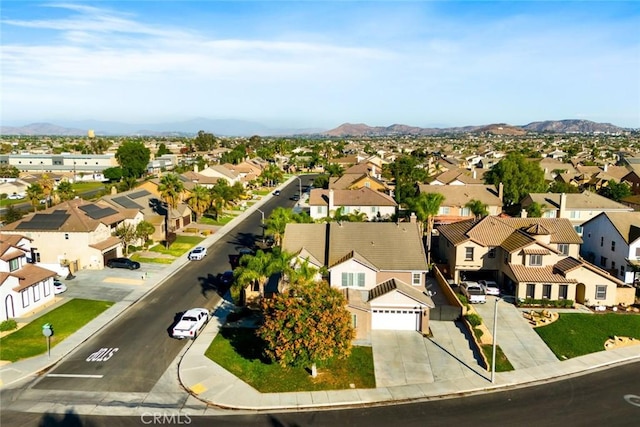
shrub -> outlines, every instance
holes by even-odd
[[[466,306],[467,304],[468,306],[468,301],[466,297],[466,296],[459,294],[458,297],[462,304]]]
[[[472,327],[476,327],[482,324],[482,319],[479,315],[475,314],[466,314],[465,317]]]
[[[17,329],[17,322],[13,319],[9,319],[0,323],[0,332],[8,331]]]
[[[483,335],[485,333],[482,330],[475,328],[473,330],[475,338],[479,341]]]

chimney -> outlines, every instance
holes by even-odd
[[[376,169],[376,168],[375,164],[372,164],[371,167],[371,176],[375,177],[376,178],[377,178]]]
[[[194,165],[193,171],[196,173],[200,172],[199,171],[198,165],[196,162]]]
[[[526,209],[522,209],[521,212],[521,218],[527,218],[528,216],[528,211],[527,213]]]
[[[329,189],[328,200],[328,215],[333,209],[334,211],[334,191],[333,189]]]
[[[567,194],[563,192],[560,196],[560,204],[558,218],[565,218],[566,213],[567,201]]]
[[[504,186],[502,182],[500,182],[498,186],[498,197],[501,202],[503,201],[503,198]]]
[[[410,216],[410,223],[415,224],[417,221],[417,217],[415,213],[413,211]]]

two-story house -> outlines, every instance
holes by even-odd
[[[578,234],[582,235],[582,225],[587,221],[595,217],[603,212],[629,212],[634,209],[592,192],[585,191],[581,193],[530,193],[522,200],[521,205],[523,209],[523,217],[526,213],[526,209],[535,202],[539,204],[542,208],[542,218],[564,218],[569,219]]]
[[[391,218],[395,215],[397,208],[397,203],[391,196],[367,187],[351,190],[317,189],[311,189],[308,202],[310,209],[310,216],[315,220],[331,217],[334,215],[337,209],[342,208],[342,214],[360,213],[366,215],[366,221]]]
[[[22,316],[54,300],[53,278],[56,276],[56,272],[41,267],[32,262],[31,255],[31,240],[21,235],[1,235],[0,240],[0,321]]]
[[[531,299],[572,300],[583,304],[613,306],[620,303],[633,304],[633,294],[623,282],[602,269],[582,260],[579,256],[579,248],[582,241],[567,219],[524,218],[504,218],[489,216],[479,221],[469,220],[438,226],[440,236],[439,257],[445,262],[455,281],[486,279],[496,280],[504,292],[521,300]]]
[[[428,269],[425,252],[418,225],[415,221],[402,223],[376,222],[357,222],[301,224],[287,224],[281,249],[295,255],[301,261],[305,260],[317,268],[326,268],[330,286],[342,290],[348,302],[347,309],[351,312],[357,338],[367,338],[371,329],[412,330],[427,333],[429,329],[429,310],[435,307],[430,297],[424,294],[427,273]]]
[[[487,206],[488,215],[499,215],[502,211],[502,206],[503,188],[501,184],[496,190],[495,186],[474,184],[464,185],[431,185],[419,184],[417,190],[421,193],[437,193],[443,195],[444,199],[440,206],[439,211],[434,220],[434,224],[442,224],[454,222],[475,217],[472,211],[465,205],[473,200],[479,201]]]
[[[121,223],[128,223],[135,227],[143,218],[143,214],[137,209],[126,209],[118,210],[108,204],[94,203],[79,199],[74,199],[45,210],[29,214],[20,220],[4,226],[0,231],[1,236],[22,235],[31,240],[33,258],[44,266],[51,265],[70,265],[73,271],[83,268],[92,269],[102,269],[108,259],[122,256],[122,245],[120,239],[113,234]]]
[[[640,212],[603,212],[583,224],[583,244],[580,251],[582,256],[587,260],[616,276],[626,283],[631,284],[640,282]]]

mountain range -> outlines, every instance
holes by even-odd
[[[526,125],[516,126],[502,123],[485,125],[443,128],[426,128],[397,124],[384,127],[345,123],[332,130],[271,128],[260,123],[240,120],[220,120],[200,118],[186,121],[151,124],[129,124],[117,122],[91,121],[68,122],[59,125],[48,123],[34,123],[23,126],[0,126],[0,135],[39,135],[84,136],[91,128],[97,136],[179,136],[190,137],[196,135],[200,130],[220,136],[329,136],[333,137],[362,136],[393,136],[406,135],[423,136],[468,133],[487,133],[501,135],[523,135],[529,132],[545,133],[619,133],[632,130],[607,123],[598,123],[586,120],[555,120],[532,122]]]

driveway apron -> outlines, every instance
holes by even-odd
[[[511,304],[501,301],[498,306],[497,342],[515,369],[523,369],[558,362],[557,358],[549,348],[524,318],[520,310]],[[477,311],[482,318],[489,331],[493,331],[495,301],[495,297],[487,296],[487,303],[483,305],[479,304],[474,306]]]
[[[376,388],[387,387],[411,384],[432,383],[434,380],[425,345],[425,339],[419,332],[411,331],[373,330],[371,335],[376,381]]]

